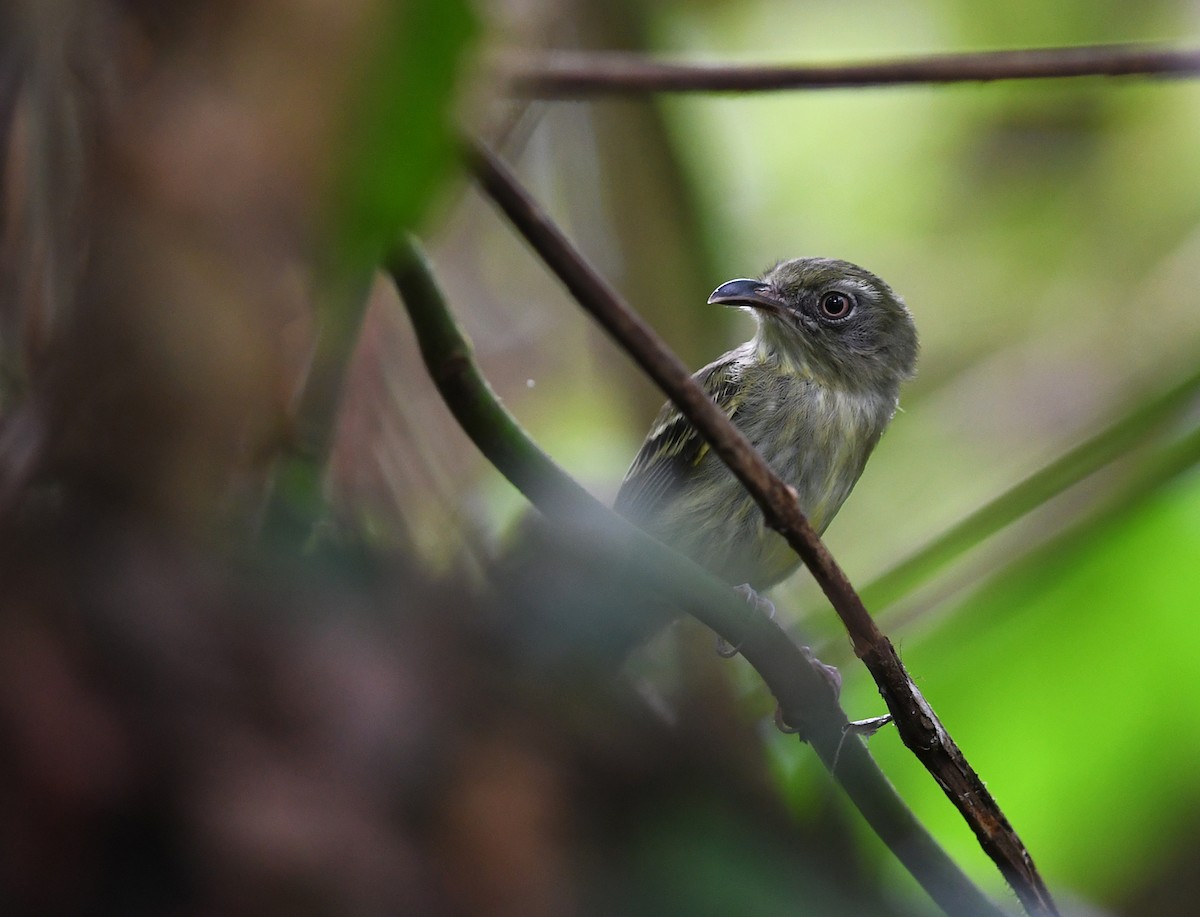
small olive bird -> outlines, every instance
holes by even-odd
[[[883,280],[853,263],[823,258],[803,258],[780,262],[757,280],[737,279],[718,286],[707,302],[746,309],[757,319],[755,337],[698,371],[694,377],[776,471],[799,494],[799,505],[818,534],[823,532],[846,499],[897,408],[900,384],[913,375],[918,351],[917,333],[906,306]],[[665,404],[626,475],[615,502],[617,511],[731,584],[766,590],[792,573],[800,561],[781,536],[766,528],[762,513],[737,480],[672,403]]]

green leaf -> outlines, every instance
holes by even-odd
[[[409,0],[387,6],[375,51],[367,65],[357,110],[352,117],[350,152],[345,165],[340,225],[346,265],[352,269],[374,265],[402,231],[417,227],[457,162],[454,117],[456,91],[466,52],[478,27],[470,5],[466,0]]]

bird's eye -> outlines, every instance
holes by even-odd
[[[824,293],[821,297],[819,303],[820,310],[825,317],[833,319],[841,319],[847,317],[853,310],[855,303],[854,298],[849,294],[837,290]]]

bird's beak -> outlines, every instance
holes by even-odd
[[[779,313],[784,309],[784,302],[769,285],[760,280],[744,279],[735,279],[722,284],[709,296],[708,303],[730,306],[742,306]]]

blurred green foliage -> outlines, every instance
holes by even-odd
[[[1075,80],[722,96],[672,96],[645,102],[666,119],[670,148],[698,223],[682,232],[702,237],[707,276],[676,281],[689,291],[762,270],[778,258],[807,254],[849,258],[884,276],[908,301],[922,334],[923,360],[897,418],[826,540],[856,583],[867,584],[977,509],[1196,372],[1200,340],[1200,81],[1086,78]],[[972,533],[954,561],[876,609],[924,691],[1012,819],[1051,884],[1113,907],[1154,882],[1156,859],[1195,818],[1200,788],[1190,764],[1200,733],[1195,716],[1194,657],[1200,645],[1200,485],[1186,457],[1167,482],[1155,478],[1154,453],[1195,429],[1195,412],[1123,444],[1123,455],[976,546]],[[638,6],[648,50],[690,60],[853,61],[986,48],[1156,40],[1196,43],[1194,7],[1178,2],[980,6],[960,0],[894,3],[711,2]],[[572,308],[557,291],[511,279],[511,242],[492,241],[490,265],[505,261],[466,318],[499,390],[542,442],[597,493],[611,493],[650,420],[655,396],[599,336],[560,315]],[[573,153],[590,142],[636,148],[645,135],[622,131],[608,108],[601,137],[587,112],[617,103],[549,104],[523,147],[510,151],[539,195],[629,297],[696,366],[718,354],[701,350],[694,323],[725,328],[725,347],[750,334],[743,318],[705,312],[702,297],[689,300],[677,324],[616,253],[658,244],[633,211],[607,213],[588,192],[624,177]],[[846,708],[856,717],[881,713],[882,704],[806,574],[777,590],[777,601],[844,671]],[[984,882],[1001,883],[939,790],[887,730],[872,743],[906,797]],[[779,773],[801,812],[829,787],[807,749],[780,738],[770,741]],[[500,315],[519,317],[548,356],[535,365],[512,336],[489,348]],[[486,472],[487,525],[500,526],[518,503]]]
[[[939,709],[987,779],[1044,868],[1067,885],[1111,900],[1136,883],[1172,837],[1188,828],[1200,799],[1192,765],[1200,740],[1195,728],[1198,694],[1193,690],[1195,613],[1200,604],[1200,580],[1186,572],[1194,566],[1200,530],[1200,481],[1194,473],[1150,499],[1007,572],[957,608],[944,627],[922,644],[914,664],[926,692],[939,698]],[[915,804],[924,807],[934,800],[914,784]],[[931,824],[946,818],[929,806]]]
[[[374,272],[397,238],[420,227],[455,173],[459,155],[455,115],[471,43],[479,28],[476,14],[467,0],[407,0],[380,5],[378,28],[349,78],[348,110],[341,113],[345,135],[333,184],[333,245],[324,288],[316,297],[321,308],[320,331],[301,410],[301,431],[295,449],[280,462],[265,524],[284,543],[306,543],[314,522],[326,516],[326,477],[347,370],[362,333],[363,319]]]
[[[352,267],[361,270],[376,264],[400,231],[415,229],[452,172],[458,156],[453,113],[469,44],[479,25],[467,0],[410,0],[385,6],[384,21],[375,38],[375,47],[364,63],[356,105],[350,113],[349,138],[351,150],[343,165],[344,185],[337,200],[343,209],[341,242]]]
[[[1193,81],[1093,80],[663,99],[681,161],[699,202],[717,281],[760,270],[779,257],[819,253],[859,261],[888,279],[906,298],[923,333],[923,363],[899,416],[827,539],[855,581],[864,584],[978,507],[1193,371],[1200,348],[1200,118],[1200,86]],[[931,586],[899,600],[890,632],[922,688],[1010,816],[1051,884],[1113,906],[1153,879],[1155,860],[1195,818],[1200,791],[1191,763],[1200,735],[1195,715],[1195,656],[1200,644],[1200,483],[1193,472],[1145,493],[1117,513],[1098,511],[1112,495],[1135,485],[1150,466],[1133,460],[1092,478],[959,560]],[[659,6],[651,31],[662,51],[693,60],[850,61],[963,49],[1195,37],[1190,7],[1183,4],[1109,5],[918,3],[763,3]],[[872,744],[906,797],[980,879],[1000,887],[1000,880],[937,787],[886,730]],[[813,608],[803,624],[842,665],[851,715],[878,714],[882,705],[806,576],[778,590],[784,608]],[[800,809],[828,784],[804,749],[778,739],[775,760]]]

